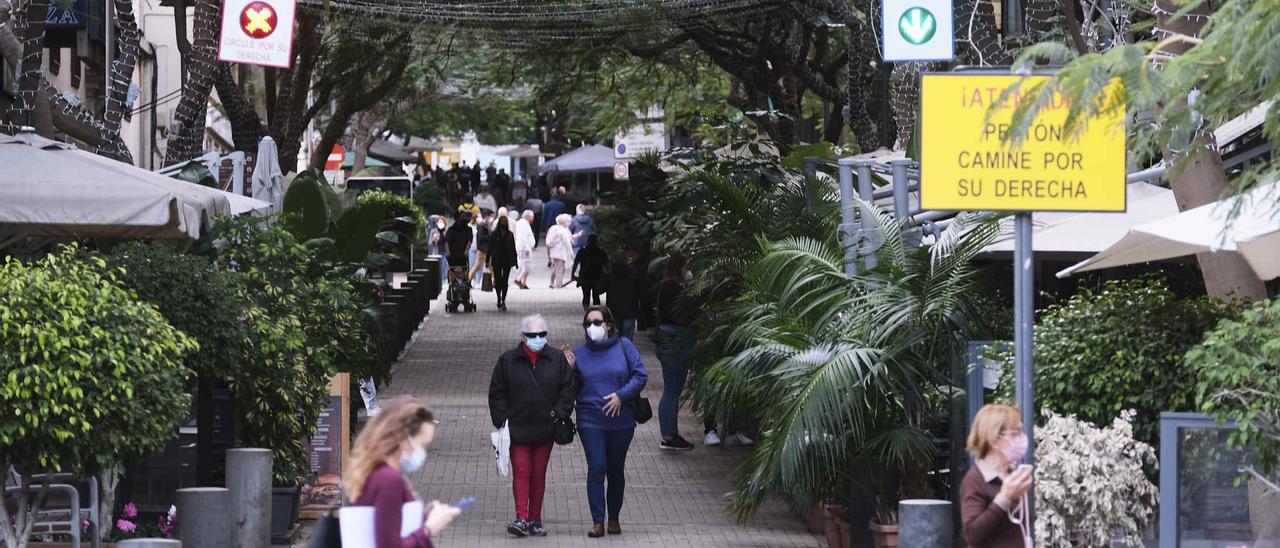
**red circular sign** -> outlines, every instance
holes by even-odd
[[[255,1],[248,4],[242,11],[240,15],[240,26],[247,36],[256,39],[266,38],[274,32],[278,21],[276,12],[270,4],[260,1]]]

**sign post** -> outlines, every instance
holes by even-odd
[[[1035,405],[1033,375],[1034,279],[1032,211],[1099,211],[1122,212],[1126,210],[1126,146],[1122,112],[1090,119],[1079,135],[1068,135],[1065,126],[1071,105],[1058,95],[1050,99],[1030,124],[1024,141],[1016,144],[1009,141],[1013,112],[1025,95],[1031,100],[1040,100],[1028,90],[1049,77],[965,72],[924,74],[921,81],[920,205],[927,210],[1013,211],[1014,215],[1014,250],[1015,396],[1030,444],[1024,463],[1034,464],[1034,427]],[[1101,93],[1116,93],[1117,84],[1105,88]],[[1028,493],[1028,501],[1034,506],[1033,492]]]

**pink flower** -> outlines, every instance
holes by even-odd
[[[136,505],[131,502],[125,505],[122,511],[122,517],[127,518],[133,518],[137,516],[138,512]]]
[[[136,525],[132,522],[125,519],[118,519],[116,523],[116,527],[123,532],[127,533],[131,533],[136,529]]]

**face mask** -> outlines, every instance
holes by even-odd
[[[446,225],[444,222],[440,222],[436,224],[439,230],[444,230]]]
[[[403,471],[407,473],[411,473],[419,469],[424,465],[426,458],[426,452],[424,448],[415,446],[410,455],[400,455],[400,463]]]
[[[1008,445],[1002,451],[1004,457],[1011,463],[1020,461],[1026,454],[1028,449],[1029,442],[1025,432],[1015,437],[1008,440]]]
[[[538,352],[544,348],[547,343],[547,337],[528,337],[524,340],[526,345],[531,351]]]
[[[684,280],[687,281],[692,281],[693,277],[693,275],[691,271],[685,271],[684,276]]]
[[[606,334],[606,330],[604,326],[589,325],[586,329],[586,335],[590,340],[598,342],[604,340]]]

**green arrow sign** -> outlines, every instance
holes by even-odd
[[[919,45],[928,41],[935,35],[937,28],[936,18],[930,11],[917,6],[906,10],[898,21],[898,28],[901,36],[908,42],[914,45]]]

